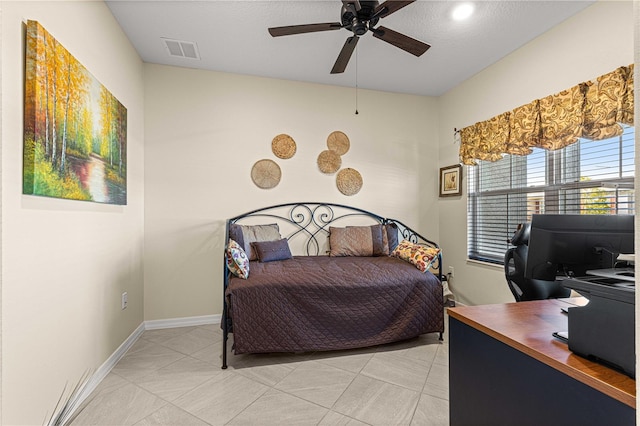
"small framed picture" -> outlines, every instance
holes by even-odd
[[[440,168],[439,189],[439,197],[456,196],[460,196],[462,192],[461,185],[462,168],[460,164],[451,166]]]

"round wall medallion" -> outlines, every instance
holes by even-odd
[[[356,170],[352,168],[346,168],[339,171],[336,178],[336,183],[338,188],[341,193],[345,195],[350,196],[357,194],[361,189],[363,184],[363,180],[361,174]]]
[[[350,147],[350,142],[346,134],[340,131],[334,131],[328,136],[327,141],[327,145],[330,150],[335,151],[339,155],[343,155],[347,153]]]
[[[292,157],[296,152],[296,144],[292,137],[288,135],[284,134],[280,134],[273,138],[272,143],[272,152],[279,158],[284,159],[288,159]]]
[[[321,172],[326,174],[330,174],[334,173],[340,169],[341,163],[341,157],[335,151],[329,150],[323,150],[319,155],[317,161],[318,166]]]
[[[277,186],[281,178],[281,170],[277,163],[269,159],[264,159],[256,162],[253,166],[251,172],[251,178],[255,185],[263,189],[269,189]]]

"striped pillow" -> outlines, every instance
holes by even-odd
[[[385,246],[383,238],[383,229],[381,224],[369,226],[352,226],[344,228],[330,227],[329,241],[330,251],[330,256],[383,256],[389,254],[388,245]]]

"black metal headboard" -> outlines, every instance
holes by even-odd
[[[293,255],[325,255],[328,248],[329,227],[336,227],[373,224],[396,224],[399,234],[399,240],[404,239],[431,247],[439,248],[438,244],[421,235],[400,221],[392,218],[386,218],[362,209],[355,207],[338,204],[315,202],[300,202],[275,205],[254,210],[234,217],[227,220],[225,232],[226,237],[225,246],[228,242],[230,224],[264,224],[266,219],[270,223],[278,223],[283,238],[287,239],[291,244],[295,242],[299,250]],[[440,254],[432,268],[438,277],[442,278],[441,264],[442,259]],[[227,282],[227,273],[225,273],[225,289]]]

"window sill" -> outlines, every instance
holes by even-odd
[[[503,265],[490,262],[488,262],[472,259],[467,259],[466,262],[468,265],[477,266],[488,267],[494,269],[498,269],[502,270],[504,267]]]

